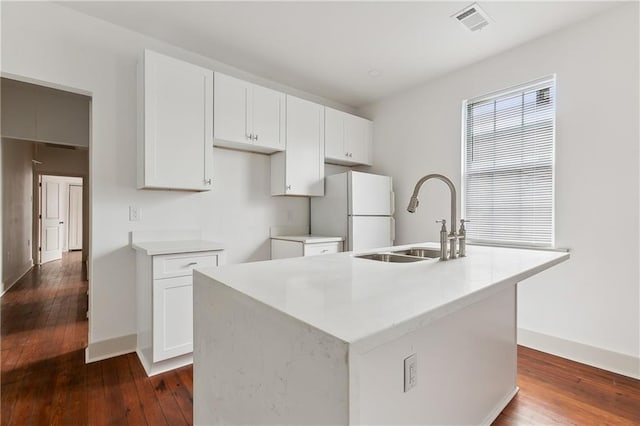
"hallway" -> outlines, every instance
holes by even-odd
[[[192,370],[190,366],[148,379],[135,353],[89,364],[84,364],[84,350],[87,344],[87,292],[86,269],[81,259],[81,252],[71,252],[64,255],[62,260],[48,263],[34,268],[2,297],[1,326],[1,379],[1,425],[45,425],[52,424],[71,425],[94,424],[176,425],[192,423]]]

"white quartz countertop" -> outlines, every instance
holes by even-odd
[[[403,335],[540,272],[568,259],[570,254],[564,252],[468,246],[467,257],[446,261],[428,260],[410,263],[391,263],[355,258],[352,252],[240,264],[196,270],[195,277],[196,283],[206,282],[208,278],[228,287],[340,339],[360,351],[366,351],[380,344]],[[393,248],[424,247],[437,248],[435,243],[423,243]]]
[[[333,237],[313,235],[297,235],[295,236],[274,236],[270,239],[274,239],[290,241],[299,242],[307,244],[319,243],[338,242],[345,240],[343,237]]]
[[[203,240],[177,240],[173,241],[146,241],[133,243],[131,248],[141,251],[150,256],[157,255],[183,253],[224,250],[224,246],[222,243]]]

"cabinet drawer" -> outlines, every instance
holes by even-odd
[[[196,253],[179,254],[167,255],[159,255],[153,257],[153,278],[157,279],[192,275],[192,269],[197,268],[216,266],[218,265],[218,253],[214,252],[200,252]]]
[[[342,251],[342,242],[332,242],[330,243],[305,244],[304,249],[304,256],[311,256],[325,254],[337,253]]]

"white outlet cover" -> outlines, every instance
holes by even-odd
[[[130,206],[129,209],[129,221],[139,221],[140,219],[140,210],[139,208],[134,206]]]
[[[412,355],[404,359],[404,392],[407,392],[411,389],[417,385],[417,354],[412,354]]]

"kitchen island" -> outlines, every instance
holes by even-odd
[[[491,423],[516,393],[516,283],[568,259],[568,253],[560,252],[469,246],[467,257],[448,261],[427,260],[410,263],[388,263],[354,257],[349,253],[233,265],[194,271],[194,420],[196,424],[483,424]],[[436,247],[428,243],[393,248]]]

